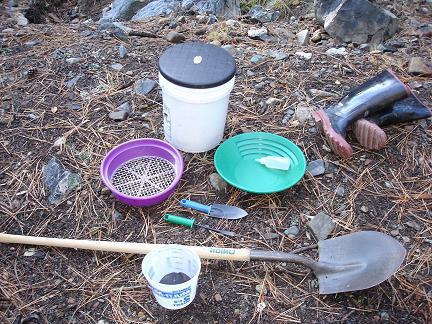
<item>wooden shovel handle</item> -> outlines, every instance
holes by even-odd
[[[67,239],[43,237],[16,235],[0,233],[0,243],[20,244],[33,245],[48,246],[66,248],[82,249],[100,251],[115,252],[135,254],[146,254],[156,248],[166,246],[165,244],[156,244],[142,243],[122,242],[100,241]],[[250,261],[250,250],[244,248],[240,249],[230,248],[206,247],[194,246],[186,246],[197,253],[200,258],[207,259],[232,260],[237,261]]]

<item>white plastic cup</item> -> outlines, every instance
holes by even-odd
[[[149,284],[149,286],[158,303],[165,308],[174,310],[183,308],[189,305],[195,298],[201,264],[199,256],[193,251],[181,245],[171,245],[153,250],[144,257],[142,264],[142,271]],[[174,273],[181,273],[187,275],[190,279],[182,283],[176,284],[165,284],[160,282],[165,276]]]
[[[189,88],[177,85],[167,80],[159,73],[159,83],[162,89],[163,105],[163,119],[165,139],[178,149],[185,152],[196,153],[204,152],[212,149],[218,145],[222,140],[225,127],[228,108],[229,97],[234,85],[235,77],[220,86],[202,89]]]

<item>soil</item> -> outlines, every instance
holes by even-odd
[[[390,141],[381,151],[369,151],[358,145],[350,132],[348,137],[355,154],[345,161],[332,153],[311,119],[301,122],[294,117],[286,118],[288,109],[297,110],[302,106],[314,110],[328,106],[354,86],[360,84],[384,69],[390,68],[407,84],[416,85],[416,94],[427,104],[432,105],[432,79],[406,73],[409,59],[416,55],[431,61],[432,38],[418,36],[416,26],[430,21],[430,16],[416,10],[426,3],[379,1],[401,18],[401,31],[393,38],[403,45],[395,53],[369,52],[347,44],[348,56],[331,57],[325,54],[326,49],[340,45],[328,36],[323,42],[299,48],[289,35],[305,28],[319,29],[312,18],[304,16],[295,23],[284,20],[266,25],[275,40],[268,42],[248,39],[247,31],[254,23],[240,18],[239,25],[232,31],[220,21],[210,27],[189,16],[176,28],[190,40],[211,40],[215,37],[236,49],[236,84],[231,96],[224,140],[247,131],[266,131],[286,137],[302,148],[308,161],[323,159],[328,163],[326,174],[316,177],[306,176],[291,189],[270,195],[253,195],[229,186],[226,192],[218,192],[210,185],[209,176],[216,171],[213,162],[214,150],[199,154],[182,153],[185,164],[184,174],[175,193],[165,203],[149,208],[135,208],[120,203],[104,188],[99,175],[100,162],[110,149],[130,139],[148,137],[163,139],[161,91],[158,87],[146,97],[133,93],[133,81],[143,78],[158,79],[158,57],[170,44],[163,37],[171,30],[156,18],[147,22],[124,25],[160,36],[155,38],[135,36],[122,40],[98,29],[98,24],[88,20],[92,13],[72,23],[71,19],[19,27],[2,18],[0,25],[0,104],[0,232],[15,234],[77,239],[179,244],[288,251],[317,243],[307,226],[310,217],[322,211],[330,215],[336,224],[332,237],[362,230],[376,230],[393,236],[406,247],[407,255],[402,267],[394,276],[377,286],[361,291],[328,295],[318,295],[318,283],[312,272],[302,267],[284,263],[209,261],[203,259],[197,295],[193,303],[181,311],[168,311],[158,306],[141,272],[142,256],[55,248],[0,244],[0,323],[257,323],[280,322],[309,323],[364,323],[368,322],[430,323],[432,319],[431,239],[432,235],[432,120],[394,125],[385,128]],[[49,193],[43,181],[43,167],[55,155],[67,169],[81,175],[81,185],[56,206],[47,202]],[[187,198],[209,204],[213,202],[237,205],[250,214],[241,220],[229,221],[213,219],[180,207],[178,200]],[[162,217],[167,212],[193,217],[212,226],[236,232],[240,237],[229,238],[201,229],[190,229],[165,223]],[[134,111],[124,122],[114,122],[108,117],[109,113],[128,100]],[[290,55],[284,60],[267,59],[255,65],[250,58],[267,50],[282,51]],[[300,230],[297,235],[285,235],[284,230],[295,224]],[[312,60],[305,60],[293,54],[300,51],[313,53]],[[128,56],[122,60],[117,52],[121,44],[128,49]],[[66,82],[81,74],[75,86],[67,87]],[[273,96],[281,100],[266,107],[265,101]],[[54,146],[54,142],[63,135],[66,144]],[[82,58],[78,63],[67,63],[66,58]],[[112,63],[123,64],[120,72],[111,67]],[[341,196],[334,193],[339,185],[345,189]],[[317,258],[317,252],[306,251],[307,255]],[[310,89],[326,91],[327,95],[318,94]],[[63,10],[57,16],[68,17]]]

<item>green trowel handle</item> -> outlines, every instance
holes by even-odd
[[[165,214],[164,216],[164,220],[170,223],[174,224],[181,225],[191,228],[193,228],[195,221],[195,219],[191,219],[179,216],[169,214]]]

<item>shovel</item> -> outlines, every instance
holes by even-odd
[[[400,267],[406,254],[406,250],[397,240],[383,233],[371,231],[362,231],[318,242],[319,256],[319,261],[292,253],[247,249],[188,246],[202,258],[209,259],[244,261],[256,260],[290,262],[303,265],[312,269],[319,282],[319,294],[329,294],[366,289],[375,286],[392,276]],[[160,244],[79,240],[15,235],[0,233],[0,243],[12,243],[61,247],[138,254],[145,254],[154,249],[166,245]]]

